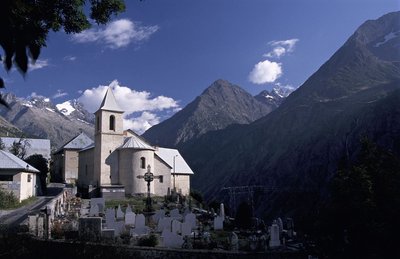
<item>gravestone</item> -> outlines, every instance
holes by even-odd
[[[189,223],[192,229],[196,228],[196,215],[192,213],[190,213],[186,215],[184,221],[185,222]]]
[[[223,229],[223,225],[224,219],[222,217],[218,216],[214,218],[214,230],[221,230]]]
[[[287,218],[286,221],[287,229],[287,233],[289,238],[293,238],[294,234],[293,236],[294,230],[294,226],[293,219],[291,218]]]
[[[166,229],[164,229],[161,235],[162,239],[162,246],[170,248],[181,248],[184,242],[183,237],[172,232]]]
[[[117,210],[116,215],[117,222],[119,220],[123,220],[124,218],[124,214],[122,210],[121,211],[121,207],[119,204]]]
[[[127,212],[125,215],[125,225],[131,225],[131,226],[135,225],[135,222],[136,214],[132,212]]]
[[[235,232],[231,232],[229,236],[229,238],[230,250],[234,251],[238,251],[239,249],[239,240],[237,234]]]
[[[128,204],[125,212],[126,214],[130,212],[132,212],[132,208],[131,208],[130,204]]]
[[[283,228],[283,223],[281,218],[279,216],[277,219],[277,224],[279,228],[279,233],[282,234]]]
[[[278,224],[272,224],[272,225],[270,229],[270,240],[269,245],[271,248],[278,247],[280,246],[279,229],[279,228]]]
[[[222,202],[220,205],[220,215],[219,216],[223,218],[225,218],[225,212],[224,205]]]
[[[160,219],[165,217],[165,212],[162,208],[161,210],[157,210],[153,216],[153,218],[154,222],[158,223]]]
[[[190,236],[192,231],[191,232],[192,228],[191,223],[189,222],[185,222],[181,224],[181,235],[184,236]]]
[[[107,226],[109,230],[110,229],[114,229],[114,235],[116,236],[120,236],[121,232],[125,229],[125,226],[124,221],[113,221],[115,222],[111,222],[113,223],[109,225],[111,226]]]
[[[101,226],[101,222],[102,218],[100,217],[90,217],[86,218],[82,217],[83,218],[79,218],[79,237],[81,240],[90,241],[96,241],[100,240],[101,236],[101,231],[102,227]]]
[[[131,230],[131,233],[134,235],[146,235],[149,233],[149,229],[146,225],[145,227],[145,216],[142,214],[137,214],[135,218],[135,228]]]
[[[115,210],[111,208],[110,208],[106,210],[106,224],[108,228],[112,228],[110,227],[115,221]]]
[[[103,198],[91,198],[90,203],[91,206],[93,206],[97,204],[98,206],[99,212],[102,213],[104,212],[105,206],[105,199]]]
[[[170,217],[173,218],[177,219],[181,219],[182,217],[180,214],[178,209],[174,209],[170,211]]]
[[[171,224],[171,232],[174,233],[179,234],[181,231],[181,222],[177,221],[178,220],[173,220]]]
[[[145,216],[142,214],[138,214],[137,216],[136,214],[135,223],[135,228],[141,228],[145,226]]]
[[[89,213],[90,218],[91,217],[98,217],[99,215],[99,208],[97,204],[93,204],[95,205],[91,205]]]
[[[165,229],[169,229],[167,230],[171,231],[171,226],[172,218],[170,217],[163,217],[165,218],[161,218],[158,222],[157,229],[158,232],[161,232]]]

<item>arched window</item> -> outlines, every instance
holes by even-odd
[[[142,169],[146,169],[146,161],[145,157],[142,157],[140,158],[141,162],[141,167]]]
[[[115,116],[113,115],[111,115],[109,119],[109,129],[115,131]]]

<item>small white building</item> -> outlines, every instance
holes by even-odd
[[[0,150],[0,188],[6,191],[13,192],[16,197],[21,201],[28,198],[36,195],[36,182],[37,174],[40,172],[35,168],[14,155],[6,151]]]
[[[157,195],[166,195],[173,190],[185,195],[190,194],[190,177],[193,172],[178,150],[152,146],[143,138],[131,130],[123,131],[123,111],[118,105],[111,88],[109,87],[99,108],[96,112],[95,139],[94,143],[79,151],[78,187],[84,192],[89,192],[91,196],[99,194],[101,196],[107,198],[119,198],[132,195],[147,193],[147,182],[142,178],[149,169],[155,177],[150,184],[150,193]]]

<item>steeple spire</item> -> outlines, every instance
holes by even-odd
[[[124,112],[119,106],[116,101],[111,87],[109,87],[100,106],[99,110],[105,110],[119,112]]]

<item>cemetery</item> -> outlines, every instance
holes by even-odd
[[[49,217],[43,213],[39,215],[33,215],[29,217],[29,233],[39,239],[55,240],[59,242],[80,241],[78,242],[105,244],[115,246],[126,246],[134,248],[151,247],[155,249],[196,250],[242,253],[254,252],[259,253],[269,253],[292,252],[296,254],[302,251],[302,246],[296,239],[293,220],[289,218],[283,220],[279,217],[268,226],[261,221],[252,219],[247,229],[236,227],[235,219],[225,214],[225,208],[222,202],[217,210],[211,209],[207,210],[190,197],[181,196],[149,197],[142,196],[127,198],[123,200],[106,200],[102,198],[81,199],[74,196],[64,197],[63,204],[57,204],[57,213]]]

